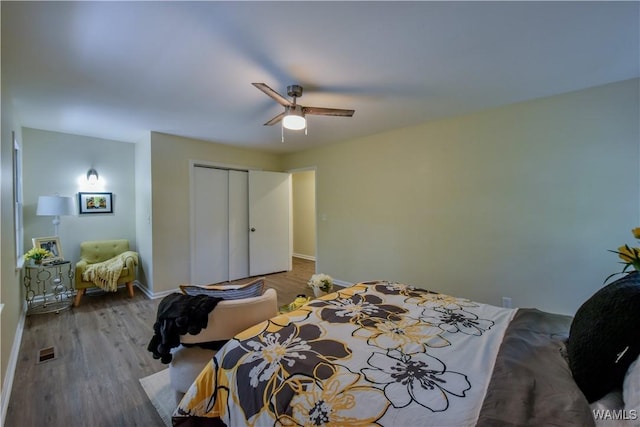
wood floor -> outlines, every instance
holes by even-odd
[[[162,426],[162,422],[139,383],[139,379],[168,367],[153,358],[147,347],[152,336],[157,307],[161,299],[151,300],[138,290],[133,300],[129,298],[125,287],[115,293],[101,293],[84,296],[80,306],[63,312],[28,316],[26,321],[5,423],[6,427],[44,426],[48,427],[67,426],[79,427]],[[294,258],[292,271],[266,276],[266,286],[277,289],[279,306],[289,302],[299,293],[311,295],[305,283],[315,271],[315,262]],[[39,350],[54,346],[55,359],[38,364]]]

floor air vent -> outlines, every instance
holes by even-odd
[[[38,352],[38,359],[37,363],[41,363],[46,362],[52,360],[54,360],[56,357],[55,347],[48,347],[46,348],[40,349]]]

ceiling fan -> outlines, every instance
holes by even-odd
[[[316,115],[333,116],[352,117],[356,110],[303,106],[296,103],[296,99],[302,96],[303,91],[303,87],[299,85],[291,85],[287,87],[287,94],[294,99],[290,101],[264,83],[251,83],[257,88],[286,108],[284,111],[265,123],[264,126],[271,126],[281,121],[284,128],[295,130],[306,129],[306,115]]]

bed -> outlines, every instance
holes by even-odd
[[[593,426],[595,421],[589,403],[574,380],[567,360],[565,344],[573,318],[532,309],[508,309],[475,302],[392,282],[377,281],[360,283],[314,300],[296,311],[277,316],[243,332],[227,343],[208,364],[185,395],[173,415],[173,426],[233,426],[362,425],[399,426],[536,425]]]

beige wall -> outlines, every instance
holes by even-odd
[[[1,104],[2,111],[0,141],[0,212],[2,220],[0,222],[0,302],[3,306],[0,312],[0,386],[2,386],[0,404],[0,424],[3,423],[11,386],[12,374],[8,372],[9,368],[12,373],[17,361],[17,353],[20,343],[17,333],[21,331],[21,314],[23,304],[21,294],[21,287],[19,271],[16,267],[14,229],[15,225],[13,211],[13,181],[12,152],[13,146],[12,131],[15,131],[18,142],[21,144],[22,139],[20,126],[18,121],[13,114],[13,109],[7,93],[3,89]]]
[[[316,247],[316,217],[315,194],[315,171],[301,171],[292,174],[293,212],[293,255],[308,259],[315,259]]]
[[[249,150],[153,132],[151,136],[151,167],[153,227],[153,294],[174,290],[181,283],[188,283],[190,278],[190,161],[196,161],[240,166],[255,169],[282,171],[279,155]]]
[[[604,277],[620,268],[615,255],[606,251],[632,241],[630,230],[640,222],[638,99],[638,79],[407,128],[286,156],[284,168],[291,169],[316,166],[318,225],[318,271],[349,282],[377,279],[396,280],[447,293],[499,305],[503,296],[512,297],[514,306],[531,306],[554,312],[571,313],[602,284]]]
[[[137,249],[139,253],[139,262],[138,281],[143,287],[147,294],[151,294],[150,285],[153,281],[152,271],[153,261],[152,241],[153,243],[152,226],[151,191],[152,185],[151,178],[151,146],[150,144],[151,134],[149,133],[144,140],[135,144],[135,207],[136,213],[135,222]]]

